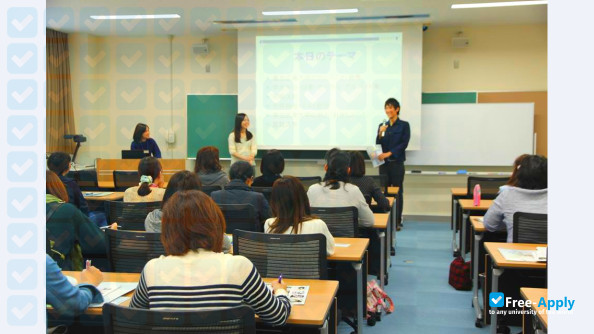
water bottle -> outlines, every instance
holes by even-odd
[[[473,195],[473,204],[474,206],[478,206],[480,205],[481,197],[481,191],[480,184],[476,184],[474,188]]]

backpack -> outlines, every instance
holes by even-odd
[[[470,270],[470,261],[466,262],[464,261],[463,257],[459,256],[450,263],[449,280],[449,284],[457,290],[463,290],[467,291],[472,289],[472,284]]]
[[[82,249],[77,241],[74,242],[72,247],[67,254],[62,253],[55,249],[57,237],[46,227],[46,252],[58,265],[63,270],[83,271],[83,262]],[[57,203],[57,205],[52,205],[49,212],[46,215],[46,226],[52,216],[64,203]]]
[[[367,322],[369,326],[374,326],[376,321],[381,321],[381,315],[383,309],[388,315],[394,311],[394,304],[392,300],[380,287],[375,280],[372,280],[367,283]]]

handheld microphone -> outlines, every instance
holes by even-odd
[[[381,123],[384,125],[384,126],[389,124],[388,122],[390,121],[388,120],[383,119],[385,120]],[[381,135],[380,137],[384,137],[385,133],[385,131],[383,131],[382,130]]]

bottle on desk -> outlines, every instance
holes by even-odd
[[[473,204],[474,206],[478,206],[480,205],[481,197],[481,191],[480,184],[476,184],[474,188],[473,195]]]

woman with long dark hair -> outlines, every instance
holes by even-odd
[[[135,128],[133,135],[133,141],[130,147],[131,150],[139,150],[148,151],[153,157],[157,158],[161,158],[161,152],[158,145],[154,139],[150,137],[150,130],[148,125],[142,123],[138,123]]]
[[[292,176],[284,176],[274,182],[270,201],[270,205],[274,218],[267,219],[264,225],[264,229],[265,233],[287,234],[324,234],[326,238],[327,252],[328,257],[334,253],[335,242],[324,221],[311,215],[310,204],[302,183],[296,178]]]
[[[213,146],[207,146],[200,149],[197,153],[194,171],[200,179],[203,186],[219,186],[224,187],[229,183],[229,179],[226,173],[222,171],[222,168],[219,159],[219,151],[217,147]]]
[[[234,131],[230,133],[228,138],[229,150],[231,157],[231,164],[237,161],[247,161],[253,166],[255,166],[255,157],[257,153],[257,146],[255,137],[248,129],[250,122],[249,117],[244,113],[237,113],[235,120]]]
[[[255,178],[252,187],[271,187],[275,181],[281,177],[281,173],[284,171],[285,163],[284,159],[280,151],[274,149],[266,152],[262,158],[260,166],[260,170],[262,175]]]

